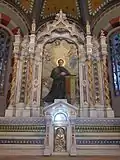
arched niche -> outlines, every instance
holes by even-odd
[[[37,83],[37,87],[35,88],[34,89],[33,97],[35,97],[34,94],[36,95],[36,102],[34,98],[34,105],[36,105],[40,104],[40,100],[42,92],[42,77],[44,68],[42,67],[48,63],[51,63],[50,65],[48,64],[48,66],[54,67],[56,62],[57,58],[53,58],[51,62],[49,62],[49,59],[51,59],[51,56],[49,46],[46,51],[46,46],[51,44],[54,45],[64,44],[68,44],[72,46],[73,45],[74,50],[75,54],[72,55],[77,55],[77,60],[78,66],[77,64],[78,70],[77,74],[79,81],[79,88],[80,92],[82,92],[80,89],[80,83],[82,83],[80,78],[81,70],[81,65],[80,61],[83,61],[85,55],[84,52],[84,43],[85,39],[83,31],[75,24],[73,23],[69,23],[65,14],[60,10],[60,11],[56,16],[55,20],[51,23],[51,22],[46,23],[43,27],[42,25],[41,28],[37,34],[37,45],[35,53],[35,64],[34,71],[36,74],[38,69],[38,75],[35,77],[38,77],[38,79],[36,78],[34,79],[34,83]],[[62,58],[59,52],[58,57],[59,58],[57,59]],[[66,59],[66,66],[69,67],[67,61]],[[67,52],[71,49],[69,49],[65,52]]]
[[[76,100],[75,100],[78,105],[79,103],[79,83],[78,79],[79,67],[78,58],[79,60],[78,53],[78,48],[74,41],[71,40],[66,38],[55,38],[57,39],[52,39],[45,44],[43,52],[44,56],[47,52],[48,56],[43,59],[42,68],[42,86],[41,99],[43,99],[49,92],[51,88],[53,79],[51,77],[50,79],[51,71],[54,69],[52,68],[56,68],[58,64],[57,63],[59,59],[63,59],[64,61],[64,68],[66,68],[68,70],[71,75],[76,75],[75,80],[76,81],[75,88],[76,96]]]

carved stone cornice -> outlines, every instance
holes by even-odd
[[[48,22],[42,32],[38,32],[37,39],[37,41],[41,40],[42,37],[50,36],[52,33],[53,32],[61,34],[61,38],[62,36],[62,34],[66,34],[66,38],[67,36],[67,32],[73,37],[75,37],[79,40],[77,41],[81,41],[83,43],[85,39],[84,34],[81,30],[78,30],[78,29],[75,24],[76,23],[69,23],[69,21],[67,19],[66,14],[61,11],[63,10],[60,10],[60,12],[56,14],[55,20],[52,23]]]

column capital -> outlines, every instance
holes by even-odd
[[[31,34],[30,36],[29,49],[29,54],[34,54],[35,50],[36,42],[36,35],[35,34]]]

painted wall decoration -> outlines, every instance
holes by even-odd
[[[46,61],[43,62],[43,68],[42,85],[42,97],[40,98],[44,98],[47,95],[51,88],[52,84],[52,79],[50,77],[51,72],[53,68],[54,68],[58,65],[57,62],[59,59],[63,59],[65,63],[64,62],[64,67],[69,71],[71,75],[76,75],[76,80],[77,82],[78,72],[78,54],[77,47],[74,43],[70,43],[70,42],[64,39],[56,39],[56,40],[50,43],[47,43],[44,48],[44,54],[48,53],[49,57]],[[77,91],[78,84],[76,84],[75,89],[76,88]]]
[[[60,0],[45,0],[43,6],[42,13],[42,17],[45,18],[51,15],[52,14],[56,14],[56,13],[60,11],[58,10],[62,9],[64,12],[65,13],[72,17],[76,18],[80,17],[80,8],[78,4],[78,1],[76,0],[72,0],[68,1],[70,0],[63,1],[65,0],[58,1]]]

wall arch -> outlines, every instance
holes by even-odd
[[[120,19],[117,17],[119,17],[120,3],[118,3],[114,5],[109,8],[98,17],[97,17],[93,23],[92,27],[93,33],[94,34],[97,36],[99,36],[101,30],[102,30],[106,31],[104,32],[107,33],[113,28],[115,23],[117,22],[115,21],[119,21],[116,19]]]
[[[41,88],[41,84],[42,70],[43,58],[47,57],[49,54],[50,53],[45,53],[43,52],[44,48],[44,45],[48,42],[52,41],[56,39],[69,39],[69,41],[73,43],[73,42],[77,45],[78,49],[78,56],[82,57],[86,56],[84,54],[84,46],[85,40],[84,33],[76,27],[76,24],[70,24],[67,20],[66,15],[61,11],[56,15],[56,19],[52,22],[54,23],[49,23],[49,22],[42,28],[42,32],[41,29],[37,34],[37,45],[35,53],[35,64],[34,69],[37,67],[35,67],[36,65],[40,66],[38,67],[40,71],[39,70],[39,75],[36,77],[39,77],[37,81],[37,79],[34,79],[34,83],[39,83],[39,87],[34,90],[33,96],[33,98],[36,91],[39,96],[39,97],[37,100],[36,105],[39,104],[40,104]],[[81,74],[82,74],[81,69],[81,64],[83,63],[79,63],[79,74]],[[82,102],[82,94],[81,95],[81,104]],[[40,62],[36,62],[38,61],[38,58]],[[82,83],[81,79],[79,80]],[[78,76],[81,77],[80,75]],[[80,91],[82,92],[82,90]]]
[[[1,7],[0,15],[0,19],[4,20],[5,22],[5,24],[4,25],[12,30],[13,33],[15,34],[17,30],[17,28],[20,28],[22,33],[24,34],[22,35],[27,35],[29,32],[30,27],[29,23],[21,13],[11,5],[6,2],[2,1],[1,3],[0,1],[0,9]]]

